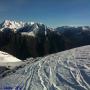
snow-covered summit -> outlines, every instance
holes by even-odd
[[[44,26],[45,25],[41,23],[29,22],[24,22],[20,21],[20,22],[8,20],[5,20],[4,22],[0,24],[0,31],[2,31],[6,28],[12,29],[14,31],[18,31],[22,32],[33,31],[35,32],[40,28]],[[19,29],[20,29],[20,30],[19,31]],[[21,31],[21,29],[22,29],[22,30]],[[23,29],[24,29],[24,30],[23,31]],[[28,29],[28,30],[27,31],[27,29]]]
[[[18,22],[9,20],[5,20],[0,26],[1,29],[7,28],[14,29],[18,29],[24,26],[26,24],[23,22]]]

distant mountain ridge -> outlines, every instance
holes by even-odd
[[[35,57],[47,55],[53,53],[59,52],[65,50],[77,47],[86,45],[90,45],[90,26],[83,26],[77,27],[69,26],[65,26],[54,28],[47,27],[47,26],[41,23],[29,22],[19,22],[7,20],[4,21],[4,22],[0,24],[0,50],[7,52],[15,56],[20,59],[25,59],[31,57]]]

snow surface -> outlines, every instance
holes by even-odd
[[[31,36],[35,37],[35,35],[33,31],[29,32],[30,33],[24,32],[20,34],[23,35]]]
[[[16,29],[20,29],[18,28],[24,27],[25,23],[23,22],[19,22],[7,20],[5,20],[2,25],[2,29],[5,28]]]
[[[18,29],[25,27],[23,26],[27,25],[33,25],[35,23],[33,22],[24,22],[20,21],[20,22],[8,20],[6,20],[1,24],[0,31],[3,31],[3,29],[8,28],[13,29],[15,33]]]
[[[5,52],[0,51],[0,63],[4,63],[11,62],[19,62],[22,61],[13,56]]]
[[[13,90],[18,87],[18,88],[22,88],[19,90],[90,90],[90,46],[83,46],[85,47],[81,47],[73,49],[58,53],[46,56],[38,59],[38,61],[31,64],[29,63],[27,64],[23,67],[17,70],[13,74],[13,72],[10,74],[0,79],[0,88],[3,90],[10,87],[14,89]]]

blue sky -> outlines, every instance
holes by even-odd
[[[71,25],[79,25],[77,26],[86,25],[90,25],[90,0],[0,0],[0,22],[1,22],[6,19],[14,20],[19,21],[28,21],[41,22],[49,26],[56,27],[56,26]]]

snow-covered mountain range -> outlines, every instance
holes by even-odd
[[[6,20],[4,22],[0,24],[0,28],[3,31],[3,29],[5,29],[5,28],[9,28],[9,29],[16,30],[14,32],[17,32],[18,31],[18,32],[27,32],[27,30],[24,30],[24,31],[23,30],[22,31],[18,31],[19,28],[21,30],[22,28],[28,27],[28,29],[30,29],[30,27],[33,27],[34,32],[36,30],[41,26],[44,26],[44,24],[41,23],[34,23],[34,22],[22,22],[22,21],[18,22],[17,21]],[[21,28],[21,29],[20,28]]]
[[[6,20],[4,21],[0,24],[0,29],[4,30],[2,29],[6,28],[15,29],[15,30],[28,26],[33,26],[34,24],[34,29],[38,29],[40,26],[44,26],[46,28],[48,27],[47,26],[41,23],[29,22],[16,21]],[[82,30],[89,30],[90,28],[90,26],[60,26],[62,27],[52,28],[51,29],[56,30],[61,30],[62,31],[64,29],[68,29],[66,30],[70,29],[68,30],[74,29],[78,29],[82,28]],[[50,28],[48,26],[49,30]],[[28,31],[23,31],[26,32]]]
[[[4,21],[4,22],[0,24],[0,90],[90,90],[90,27],[88,26],[73,27],[71,26],[65,26],[54,28],[47,27],[47,26],[41,23],[27,22],[19,22],[7,20]],[[78,47],[80,48],[75,48]],[[73,48],[75,49],[70,49]]]
[[[65,26],[54,28],[47,27],[47,26],[41,23],[29,22],[19,22],[7,20],[4,21],[4,22],[0,24],[0,50],[7,52],[19,58],[20,59],[25,59],[29,57],[34,57],[47,55],[53,53],[58,52],[69,49],[85,45],[89,45],[90,43],[90,27],[88,26],[81,26],[77,27],[69,26]],[[22,50],[22,54],[21,52]]]

